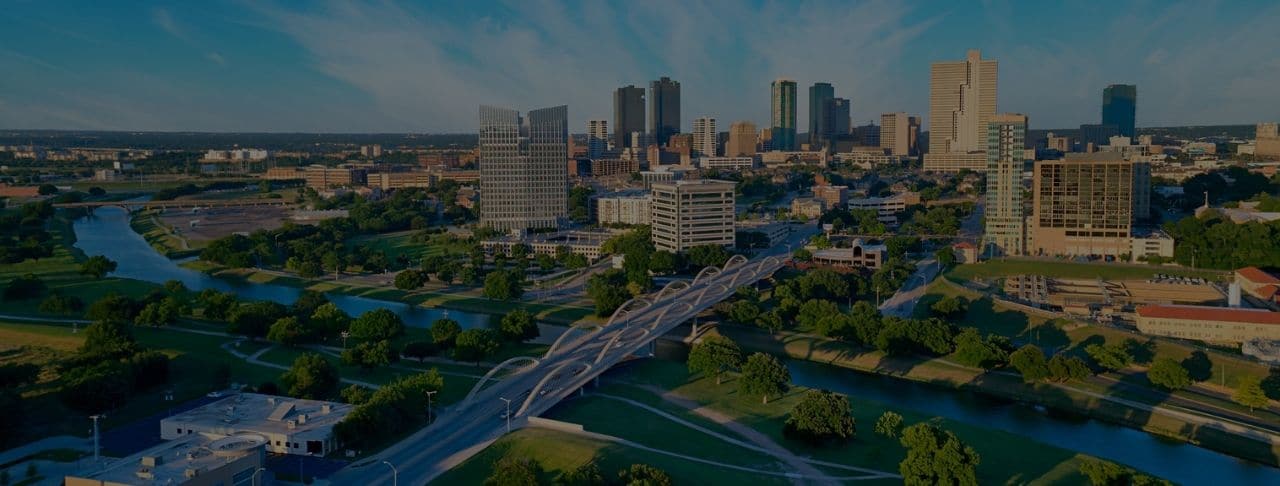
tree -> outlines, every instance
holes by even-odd
[[[1267,408],[1269,401],[1262,388],[1261,383],[1261,378],[1253,375],[1246,375],[1241,378],[1233,395],[1233,400],[1239,404],[1248,407],[1251,411],[1260,408]]]
[[[700,245],[692,247],[687,250],[687,258],[690,264],[696,267],[717,266],[722,266],[729,259],[731,255],[723,246],[715,245]]]
[[[952,320],[961,318],[967,312],[969,304],[968,300],[962,297],[952,296],[948,296],[939,300],[930,306],[931,313],[935,316],[940,318]]]
[[[805,393],[800,402],[792,410],[784,425],[784,435],[790,438],[799,440],[815,445],[845,442],[853,438],[856,431],[855,423],[847,397],[824,390],[810,390]]]
[[[739,392],[745,395],[762,395],[762,403],[768,403],[769,395],[780,395],[788,390],[791,377],[788,369],[772,355],[757,352],[749,356],[742,367],[742,374],[739,380]]]
[[[117,267],[117,263],[101,255],[96,255],[89,258],[81,264],[80,271],[81,274],[90,276],[96,279],[100,279],[104,277],[109,273],[115,271]]]
[[[487,357],[498,349],[499,343],[493,331],[486,329],[468,329],[458,334],[455,341],[453,352],[453,359],[460,361],[469,361],[477,363]]]
[[[408,358],[417,359],[420,363],[427,357],[433,356],[436,352],[437,348],[432,342],[426,341],[412,341],[405,344],[401,353]]]
[[[462,328],[457,321],[447,318],[443,318],[435,320],[430,328],[430,332],[433,341],[436,346],[442,349],[452,348],[458,335],[462,332]]]
[[[42,184],[38,186],[37,191],[39,195],[49,195],[56,194],[60,191],[57,187],[51,184]]]
[[[660,250],[652,253],[649,258],[648,267],[649,271],[661,275],[665,275],[673,273],[683,266],[678,255],[668,251]]]
[[[1196,382],[1208,380],[1212,378],[1212,370],[1213,364],[1206,352],[1199,350],[1192,352],[1189,356],[1181,361],[1181,366],[1186,369],[1190,378]]]
[[[664,471],[655,467],[645,464],[633,464],[629,468],[619,471],[619,482],[624,485],[629,486],[671,486],[672,480],[668,474]]]
[[[353,337],[366,340],[376,341],[393,339],[403,334],[404,326],[400,316],[388,309],[379,308],[362,313],[350,326],[350,332]]]
[[[178,300],[171,296],[158,301],[154,301],[145,305],[136,317],[135,323],[142,325],[160,326],[174,323],[183,312],[184,307]]]
[[[129,367],[124,362],[115,360],[106,360],[94,364],[72,368],[61,375],[62,386],[59,395],[63,402],[72,409],[85,413],[96,413],[119,407],[127,400],[133,390],[134,378]]]
[[[907,450],[906,458],[900,463],[899,470],[905,485],[910,486],[940,485],[977,486],[976,468],[980,461],[980,456],[973,448],[964,444],[954,433],[945,430],[932,423],[918,423],[903,430],[900,442]]]
[[[86,312],[86,318],[95,321],[106,321],[131,322],[139,310],[138,303],[131,298],[112,293],[105,296],[91,304]]]
[[[326,302],[316,308],[310,315],[309,322],[309,326],[313,331],[319,335],[328,337],[335,336],[349,328],[352,320],[350,316],[335,304],[331,302]]]
[[[496,270],[491,272],[485,277],[484,282],[483,295],[488,298],[498,300],[506,301],[520,298],[523,293],[522,282],[513,272],[506,270]]]
[[[1047,378],[1050,374],[1046,357],[1039,347],[1031,344],[1027,344],[1014,351],[1009,357],[1009,364],[1020,372],[1024,381],[1029,382],[1039,381]]]
[[[796,319],[798,325],[806,329],[815,329],[822,318],[841,314],[837,304],[827,300],[810,299],[799,308],[799,312]]]
[[[406,290],[413,290],[421,287],[427,280],[427,274],[421,271],[410,269],[401,271],[397,274],[394,280],[394,284],[397,289]]]
[[[984,340],[976,328],[965,328],[955,337],[955,360],[968,366],[979,367],[990,369],[1003,364],[1008,360],[1008,353],[990,338]]]
[[[616,269],[609,269],[588,279],[586,287],[586,294],[593,300],[597,316],[605,317],[610,315],[630,297],[625,287],[626,283],[625,273]]]
[[[171,280],[166,281],[163,285],[165,291],[171,295],[179,295],[187,293],[189,290],[183,282],[178,280]]]
[[[1133,358],[1125,344],[1119,343],[1117,344],[1091,344],[1085,347],[1086,354],[1100,367],[1110,370],[1117,370],[1125,368],[1131,364]]]
[[[353,384],[341,390],[340,397],[346,403],[354,405],[360,405],[367,402],[373,394],[367,387]]]
[[[228,318],[237,305],[235,294],[229,293],[225,293],[212,289],[206,289],[200,293],[197,298],[197,302],[202,308],[202,313],[204,318],[214,320],[220,320]]]
[[[375,342],[363,342],[345,350],[341,354],[342,364],[359,366],[366,371],[376,367],[387,366],[399,360],[399,353],[388,340],[382,340]]]
[[[507,314],[501,319],[499,327],[501,333],[504,338],[510,341],[516,341],[521,342],[530,340],[536,338],[540,335],[540,330],[534,319],[532,314],[525,310],[521,309],[517,309]]]
[[[265,337],[271,325],[279,319],[286,316],[288,312],[287,308],[281,304],[269,301],[260,301],[241,305],[232,310],[227,328],[228,333],[244,335],[251,338]]]
[[[19,387],[34,383],[38,380],[41,366],[31,363],[5,363],[0,365],[0,389],[6,389]]]
[[[318,354],[314,353],[306,353],[295,359],[290,369],[283,374],[280,380],[289,396],[297,398],[321,400],[337,395],[340,381],[338,370],[328,361]]]
[[[886,411],[878,418],[875,427],[875,432],[881,435],[891,438],[898,438],[903,425],[903,417],[898,413],[891,411]]]
[[[1158,357],[1154,361],[1147,372],[1147,377],[1150,382],[1156,385],[1169,390],[1180,390],[1188,387],[1191,383],[1191,378],[1187,370],[1177,361],[1168,357]]]
[[[6,300],[18,300],[31,299],[41,296],[46,289],[46,286],[40,278],[30,272],[10,281],[3,291],[3,298]]]
[[[934,255],[940,266],[944,269],[949,268],[955,265],[957,260],[955,252],[951,247],[944,247],[935,251]]]
[[[740,324],[753,324],[760,315],[760,308],[754,301],[746,300],[739,300],[730,305],[729,318],[733,321]]]
[[[537,486],[541,484],[540,479],[542,468],[537,462],[531,459],[523,459],[512,457],[506,457],[494,462],[492,474],[483,482],[484,486]]]
[[[742,354],[738,345],[729,338],[719,335],[711,335],[694,344],[687,359],[687,365],[690,372],[715,376],[717,385],[721,384],[721,379],[724,372],[738,368],[742,362]]]
[[[1047,361],[1049,372],[1049,376],[1052,380],[1061,382],[1073,379],[1077,380],[1086,378],[1091,375],[1091,371],[1083,360],[1075,356],[1068,357],[1062,354],[1057,354]]]
[[[268,340],[277,342],[287,345],[294,345],[302,342],[307,339],[307,332],[297,317],[293,316],[287,316],[279,319],[271,325],[266,336]]]
[[[563,472],[555,478],[554,483],[557,486],[606,486],[608,483],[598,465],[594,461],[590,461],[571,470]]]
[[[781,312],[777,309],[773,309],[760,315],[756,321],[757,325],[773,334],[782,329],[784,322]]]
[[[100,320],[92,323],[84,329],[84,341],[76,354],[88,361],[97,361],[127,357],[137,352],[138,346],[128,324],[121,321],[111,320]]]

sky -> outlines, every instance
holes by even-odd
[[[695,116],[714,116],[723,132],[735,120],[769,122],[769,82],[780,77],[798,81],[800,131],[807,130],[807,87],[815,82],[832,82],[838,96],[851,99],[855,126],[878,120],[881,112],[906,111],[927,116],[929,63],[960,59],[973,47],[999,62],[998,111],[1027,113],[1032,128],[1065,128],[1099,121],[1102,88],[1111,83],[1138,84],[1138,126],[1243,124],[1280,118],[1280,3],[1273,0],[1047,1],[671,1],[448,0],[426,1],[140,1],[6,0],[0,15],[0,128],[244,132],[359,132],[463,133],[476,131],[478,105],[489,104],[524,110],[568,104],[572,132],[585,132],[586,119],[612,119],[612,91],[618,87],[668,76],[682,83],[682,129],[689,131]]]

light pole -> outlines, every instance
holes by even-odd
[[[391,468],[393,472],[393,486],[398,486],[398,470],[389,461],[383,460],[381,462]]]
[[[259,484],[257,479],[259,474],[267,470],[263,467],[258,467],[251,476],[251,483],[255,485]]]
[[[510,423],[511,417],[510,408],[511,400],[501,397],[498,398],[506,403],[506,412],[504,416],[506,421],[506,432],[510,434]]]
[[[427,391],[426,393],[428,404],[428,423],[431,423],[433,421],[432,404],[432,396],[439,391],[433,390],[431,391]]]
[[[106,415],[98,414],[88,417],[93,420],[94,446],[94,461],[96,465],[100,459],[99,448],[99,420],[105,418]]]
[[[343,331],[339,334],[343,340],[343,348],[345,351],[347,344],[347,340],[350,335],[351,334],[347,331]]]

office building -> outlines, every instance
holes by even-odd
[[[652,240],[656,249],[674,252],[682,252],[696,246],[713,245],[732,247],[735,241],[734,220],[735,184],[731,182],[703,179],[694,181],[674,181],[653,184],[651,190],[652,203],[651,226]]]
[[[1137,89],[1135,85],[1113,84],[1105,88],[1103,92],[1103,98],[1101,122],[1104,125],[1116,126],[1119,135],[1136,139],[1136,109]]]
[[[681,116],[681,95],[679,82],[663,77],[650,83],[648,125],[648,131],[658,145],[665,145],[671,136],[681,132],[680,124]]]
[[[894,224],[898,223],[897,216],[911,206],[921,204],[920,194],[916,192],[904,192],[885,197],[870,197],[849,199],[846,205],[849,210],[869,210],[876,211],[878,221],[888,224]]]
[[[849,198],[848,196],[849,192],[848,187],[843,185],[837,186],[823,184],[812,186],[812,192],[815,199],[823,202],[826,209],[834,209],[843,208],[848,204]]]
[[[647,194],[604,196],[595,198],[596,204],[596,219],[598,224],[605,225],[612,224],[649,225],[651,221],[651,197]]]
[[[1033,215],[1030,228],[1032,244],[1030,253],[1048,256],[1100,256],[1117,257],[1132,252],[1132,229],[1135,209],[1149,205],[1134,200],[1139,193],[1134,187],[1149,185],[1149,171],[1144,169],[1146,163],[1126,160],[1115,154],[1102,152],[1091,154],[1069,154],[1064,159],[1040,161],[1035,164],[1033,179]]]
[[[1259,157],[1268,158],[1280,158],[1280,132],[1277,123],[1272,122],[1270,123],[1258,123],[1256,127],[1255,144],[1255,155]]]
[[[568,172],[567,167],[567,106],[531,110],[525,119],[516,110],[486,106],[480,108],[479,148],[480,154],[481,224],[502,231],[548,228],[556,228],[567,215]]]
[[[832,98],[825,101],[822,107],[822,115],[820,119],[820,138],[817,144],[811,143],[810,150],[817,150],[834,145],[835,141],[849,134],[851,130],[850,101],[844,98]]]
[[[272,453],[305,455],[310,454],[322,456],[338,450],[340,446],[333,432],[334,425],[341,421],[354,408],[350,404],[249,393],[239,393],[202,406],[161,419],[160,424],[160,437],[165,440],[172,440],[197,434],[225,437],[247,434],[259,435],[266,439],[265,449]]]
[[[609,149],[608,129],[607,120],[589,120],[587,128],[587,154],[588,158],[601,158]]]
[[[813,198],[796,198],[791,201],[790,212],[793,216],[798,216],[810,219],[818,218],[824,213],[824,202]]]
[[[81,471],[65,476],[61,484],[68,486],[110,486],[143,485],[201,486],[252,486],[266,483],[259,469],[265,465],[266,455],[264,451],[267,439],[259,435],[249,434],[229,436],[194,434],[175,440],[167,441],[127,457],[114,460],[102,467],[77,465],[74,469]]]
[[[963,156],[986,150],[987,127],[996,110],[998,66],[996,60],[981,58],[980,50],[969,50],[965,60],[936,62],[931,65],[930,92],[930,115],[929,152],[925,159],[924,170],[958,170],[962,168],[982,170],[986,157],[977,158],[980,162],[972,164],[975,159]]]
[[[1009,255],[1023,255],[1026,251],[1026,219],[1023,204],[1022,174],[1028,159],[1025,148],[1025,137],[1027,126],[1027,116],[1019,114],[1001,114],[993,117],[988,125],[987,146],[987,182],[984,244],[989,245],[988,254]]]
[[[1085,124],[1079,126],[1079,141],[1084,151],[1087,152],[1097,151],[1098,147],[1109,144],[1110,138],[1119,135],[1119,130],[1117,126],[1105,124]]]
[[[745,121],[737,121],[730,126],[729,137],[724,150],[724,155],[728,157],[753,156],[756,152],[757,136],[756,127],[753,122]]]
[[[613,99],[615,148],[619,150],[634,147],[632,134],[638,132],[642,133],[646,130],[645,107],[645,89],[629,85],[615,90]]]
[[[1072,143],[1070,138],[1065,136],[1059,136],[1050,131],[1046,138],[1046,149],[1053,150],[1063,153],[1067,153],[1072,151]]]
[[[823,82],[814,83],[809,89],[808,140],[811,150],[824,144],[826,134],[829,130],[826,118],[827,103],[835,97],[833,85]]]
[[[694,120],[692,137],[693,149],[692,151],[695,156],[708,157],[714,157],[718,154],[716,148],[717,142],[717,138],[716,119],[709,117],[699,117]]]
[[[919,135],[920,123],[919,118],[902,112],[886,113],[881,115],[880,138],[880,147],[886,149],[889,155],[898,156],[914,156],[919,154],[917,143]]]
[[[737,171],[755,168],[755,157],[751,156],[731,157],[725,156],[723,157],[703,157],[698,159],[698,167],[705,169],[716,169],[732,171]]]
[[[794,80],[786,79],[777,79],[771,83],[771,125],[769,141],[771,150],[790,151],[797,151],[796,138],[796,95],[797,85]]]

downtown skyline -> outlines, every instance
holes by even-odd
[[[665,23],[671,5],[572,3],[497,4],[476,12],[461,3],[425,6],[420,4],[327,2],[302,8],[280,4],[211,3],[195,5],[51,6],[29,1],[0,12],[0,59],[11,71],[0,83],[0,127],[127,130],[386,132],[466,133],[474,131],[477,104],[511,106],[569,105],[569,125],[575,133],[590,119],[612,119],[612,91],[628,84],[643,86],[665,75],[681,83],[681,128],[702,116],[716,117],[724,128],[738,119],[768,126],[770,80],[795,78],[801,92],[796,115],[800,133],[808,129],[807,88],[817,81],[831,83],[840,97],[849,98],[855,127],[889,112],[928,112],[928,70],[931,62],[959,59],[970,47],[1001,63],[998,110],[1028,113],[1035,127],[1063,129],[1097,121],[1102,89],[1110,84],[1137,84],[1143,96],[1137,126],[1254,123],[1280,110],[1280,102],[1268,98],[1269,80],[1280,77],[1280,68],[1267,52],[1280,41],[1280,33],[1265,27],[1280,17],[1280,6],[1261,2],[1018,5],[991,3],[981,9],[933,3],[768,2],[749,9],[726,5],[692,5]],[[1190,31],[1177,27],[1194,22],[1204,30]]]

